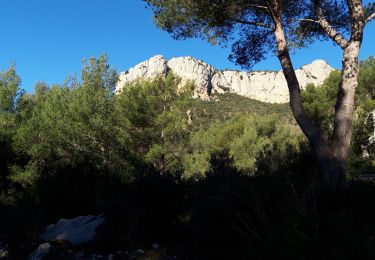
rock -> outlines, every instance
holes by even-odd
[[[54,252],[54,247],[49,243],[42,243],[44,244],[40,244],[38,248],[29,256],[29,260],[41,260],[48,255],[53,252]]]
[[[371,148],[371,147],[375,146],[375,110],[372,110],[367,116],[366,120],[366,124],[372,124],[373,128],[373,129],[370,134],[368,141],[368,143],[364,145],[361,145],[362,151],[362,157],[368,158],[370,156],[369,151]],[[374,176],[370,176],[373,181],[375,178]],[[365,178],[369,179],[366,177],[365,177]]]
[[[370,136],[369,141],[369,145],[371,145],[375,143],[375,108],[370,115],[372,117],[373,129],[373,134]]]
[[[165,75],[167,72],[167,62],[164,58],[164,57],[160,55],[157,55],[146,61],[140,63],[133,68],[129,69],[129,71],[124,72],[120,74],[119,78],[120,82],[131,82],[140,78],[147,79],[154,78],[159,75]]]
[[[9,255],[9,252],[5,249],[0,249],[0,258],[1,260],[8,259]]]
[[[187,111],[188,122],[187,123],[188,125],[192,125],[193,121],[192,120],[192,112],[189,108]]]
[[[183,57],[173,58],[168,61],[161,55],[157,55],[148,60],[141,63],[132,68],[128,71],[120,74],[119,80],[116,89],[119,93],[126,83],[132,82],[138,79],[152,79],[159,75],[164,76],[170,71],[182,78],[181,86],[189,81],[195,81],[195,86],[194,97],[206,100],[210,99],[211,93],[223,93],[230,92],[234,93],[257,100],[270,103],[287,103],[289,100],[289,94],[283,71],[255,71],[251,72],[241,71],[225,70],[221,71],[204,62],[191,57]],[[323,60],[317,60],[309,64],[304,66],[296,70],[296,74],[302,89],[308,84],[312,83],[316,85],[321,85],[324,81],[334,69]]]
[[[45,241],[66,241],[75,246],[87,243],[93,241],[95,238],[96,233],[96,229],[104,222],[105,218],[101,215],[97,216],[89,215],[87,216],[81,216],[71,219],[60,219],[56,224],[48,226],[44,232],[40,236],[41,239]]]
[[[180,57],[178,58],[173,58],[167,62],[168,68],[177,76],[181,77],[182,81],[179,85],[185,85],[189,81],[194,81],[196,85],[194,93],[194,97],[199,98],[204,100],[208,100],[210,95],[212,91],[212,78],[216,71],[212,66],[205,63],[194,58],[190,57]]]
[[[9,259],[9,255],[8,246],[7,244],[4,244],[0,242],[0,260],[2,260]]]

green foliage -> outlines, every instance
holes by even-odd
[[[15,259],[24,259],[34,248],[22,249],[24,255],[18,256],[20,243],[34,246],[38,241],[37,232],[62,217],[106,212],[110,225],[115,227],[112,237],[104,242],[103,248],[122,247],[124,243],[134,248],[157,241],[167,245],[178,245],[177,254],[186,258],[269,259],[317,259],[329,256],[345,259],[371,259],[374,254],[374,204],[369,199],[375,198],[373,185],[352,182],[349,188],[333,194],[320,188],[316,180],[317,167],[307,143],[293,119],[287,104],[267,104],[233,94],[215,95],[210,102],[191,98],[191,83],[181,87],[179,78],[170,73],[166,78],[130,83],[116,96],[113,87],[117,77],[104,56],[84,62],[81,80],[70,78],[64,84],[49,86],[42,82],[38,82],[33,93],[22,93],[17,86],[19,79],[14,69],[2,74],[2,99],[7,101],[0,113],[1,124],[0,133],[0,239],[6,238],[13,247],[12,252]],[[372,58],[361,63],[359,93],[356,102],[356,113],[350,169],[353,176],[374,172],[374,146],[370,146],[368,137],[374,132],[374,126],[370,114],[375,108],[373,89],[374,62]],[[303,93],[303,100],[307,111],[322,126],[331,131],[334,100],[340,75],[334,71],[328,80],[320,87],[308,86]]]
[[[180,168],[180,158],[184,145],[187,141],[188,134],[186,113],[184,109],[187,101],[191,93],[189,86],[184,87],[177,91],[181,80],[170,73],[165,79],[159,78],[152,81],[139,81],[126,86],[116,100],[116,111],[118,126],[118,134],[123,141],[127,140],[128,145],[140,156],[146,161],[152,163],[160,172],[169,171],[175,171]]]
[[[191,115],[193,123],[193,128],[198,129],[207,129],[211,124],[223,122],[240,115],[249,114],[256,115],[260,117],[275,113],[277,114],[281,121],[290,124],[296,124],[293,117],[288,104],[272,104],[250,99],[233,93],[227,93],[223,94],[217,94],[213,96],[212,101],[206,101],[197,99],[191,100],[189,106],[191,110]]]
[[[335,107],[335,103],[339,84],[340,80],[340,71],[333,71],[329,77],[325,81],[322,86],[316,87],[312,84],[308,84],[305,89],[302,93],[302,99],[304,107],[309,116],[314,120],[318,127],[325,130],[330,136],[333,131]]]
[[[126,173],[126,166],[119,160],[115,160],[119,154],[123,154],[127,149],[120,146],[117,141],[114,123],[114,95],[113,91],[116,78],[115,72],[109,69],[104,55],[97,60],[91,58],[89,63],[85,62],[82,72],[82,83],[78,82],[74,79],[61,86],[56,85],[49,89],[43,84],[37,84],[33,100],[34,104],[31,116],[20,126],[15,137],[15,149],[29,158],[27,164],[15,167],[12,179],[19,182],[29,183],[27,176],[32,179],[41,174],[55,174],[61,167],[77,167],[82,164],[90,165],[93,171],[102,171],[107,172],[115,169],[121,174],[120,168]]]
[[[199,130],[192,135],[189,149],[189,153],[185,155],[184,164],[184,171],[186,178],[197,174],[201,175],[210,170],[210,159],[212,155],[227,151],[230,157],[233,158],[235,168],[249,175],[253,175],[257,173],[257,159],[260,158],[262,153],[267,150],[271,152],[270,156],[274,158],[269,162],[272,164],[270,173],[275,172],[288,154],[289,149],[293,149],[298,150],[299,143],[302,139],[301,136],[292,134],[291,129],[276,119],[276,116],[271,116],[259,118],[249,115],[245,116],[241,115],[222,123],[217,123],[212,125],[206,130]]]
[[[1,172],[5,172],[7,162],[3,159],[8,156],[7,153],[9,153],[9,145],[11,142],[15,131],[17,127],[16,113],[19,104],[22,97],[22,92],[20,89],[20,85],[21,81],[19,76],[16,73],[15,67],[13,64],[8,70],[0,73],[0,141],[1,145],[0,152],[3,156],[0,157],[0,164]]]
[[[292,135],[287,128],[282,127],[283,123],[290,124],[293,133],[301,133],[290,123],[295,123],[286,105],[273,105],[251,100],[234,94],[216,95],[213,101],[205,101],[191,98],[190,88],[189,84],[176,93],[180,80],[170,73],[166,79],[158,78],[152,81],[140,81],[126,85],[116,101],[116,110],[118,130],[117,135],[143,160],[152,164],[159,172],[182,173],[185,178],[204,175],[210,168],[210,156],[227,149],[232,157],[234,155],[237,169],[254,173],[256,158],[262,149],[269,146],[279,146],[280,159],[284,145]],[[257,120],[253,115],[265,115],[272,112],[277,113],[280,120],[273,119]],[[254,137],[248,134],[252,131],[257,131]],[[249,143],[249,147],[240,147]],[[256,122],[257,129],[252,128]],[[280,143],[272,144],[276,141]]]
[[[84,61],[81,80],[70,78],[62,85],[49,86],[42,82],[36,84],[34,94],[21,94],[18,87],[20,81],[13,67],[2,74],[2,96],[4,107],[1,117],[3,124],[1,135],[4,146],[2,153],[10,155],[14,153],[13,160],[3,159],[2,168],[6,173],[3,182],[19,184],[27,187],[48,176],[54,176],[64,169],[83,169],[88,172],[113,174],[127,181],[134,178],[137,171],[151,167],[162,174],[166,173],[181,174],[186,178],[195,177],[201,178],[212,169],[211,161],[212,157],[226,152],[232,160],[236,170],[249,175],[255,175],[262,172],[272,173],[282,166],[288,154],[298,153],[304,141],[286,104],[268,104],[252,100],[233,94],[214,95],[211,102],[191,98],[191,83],[181,88],[181,80],[171,73],[165,78],[161,77],[151,81],[136,81],[124,87],[122,93],[115,95],[114,88],[117,78],[116,72],[110,69],[105,56]],[[353,140],[352,164],[358,165],[362,162],[372,160],[374,153],[368,139],[374,129],[369,114],[374,108],[373,88],[374,62],[371,58],[361,63],[359,93],[356,103],[357,116]],[[332,131],[335,95],[340,77],[339,71],[334,71],[321,87],[309,85],[303,93],[303,100],[306,110],[315,121],[329,133]],[[368,157],[362,157],[364,146]]]
[[[62,174],[61,171],[73,172],[77,169],[94,174],[102,173],[117,176],[126,182],[137,176],[136,171],[151,167],[160,173],[183,174],[186,179],[197,174],[202,176],[211,169],[210,158],[216,154],[226,150],[234,159],[236,168],[251,175],[255,173],[257,157],[262,156],[262,150],[275,148],[281,159],[287,146],[297,149],[297,143],[288,139],[292,136],[288,127],[283,127],[284,122],[290,126],[293,133],[298,133],[287,105],[273,105],[252,100],[233,94],[216,95],[210,102],[190,98],[192,94],[192,81],[181,87],[181,79],[171,73],[165,78],[160,77],[150,81],[137,81],[125,86],[120,94],[115,96],[114,87],[118,76],[109,66],[105,56],[101,56],[97,59],[93,58],[84,61],[80,80],[71,77],[62,85],[49,86],[41,81],[35,85],[34,94],[25,94],[17,100],[17,110],[12,120],[6,119],[7,124],[13,121],[17,125],[8,145],[17,155],[18,160],[7,163],[6,167],[9,172],[6,178],[10,183],[28,188],[33,186],[41,180]],[[256,119],[256,116],[269,114],[277,112],[279,118]],[[274,168],[279,164],[275,163]]]
[[[20,85],[21,81],[19,76],[16,73],[15,67],[13,64],[9,69],[0,73],[0,193],[8,191],[9,185],[8,177],[10,174],[9,168],[11,163],[14,159],[15,155],[12,148],[13,137],[18,126],[17,117],[17,111],[23,93],[20,89]]]
[[[374,133],[374,123],[372,118],[372,114],[375,109],[375,91],[374,87],[375,79],[375,62],[373,57],[369,57],[367,60],[361,61],[360,66],[357,91],[355,102],[355,118],[353,124],[353,135],[352,140],[351,155],[349,163],[349,172],[351,176],[357,176],[360,174],[372,173],[375,169],[375,151],[374,144],[370,144],[370,138]],[[320,86],[316,87],[312,85],[308,85],[302,93],[303,100],[303,104],[307,112],[317,125],[321,127],[327,132],[329,136],[332,134],[333,128],[336,97],[341,76],[339,71],[333,71],[327,80]]]
[[[360,71],[358,80],[360,86],[358,87],[357,98],[360,100],[366,100],[364,99],[374,100],[375,98],[375,58],[371,56],[369,58],[360,62]]]
[[[146,155],[146,160],[152,163],[162,173],[166,171],[177,172],[182,168],[181,161],[182,157],[186,149],[187,144],[189,140],[189,134],[187,120],[186,116],[183,115],[182,111],[176,111],[167,111],[158,116],[157,121],[157,128],[161,130],[159,140],[152,145]]]
[[[248,68],[267,57],[270,51],[274,50],[276,44],[273,33],[274,25],[274,14],[278,12],[277,6],[280,5],[280,14],[290,49],[305,47],[317,39],[328,39],[328,36],[318,23],[302,20],[307,17],[318,21],[315,6],[316,2],[307,0],[285,0],[274,2],[269,2],[262,0],[209,0],[179,0],[144,0],[154,13],[154,20],[157,26],[171,34],[176,39],[201,38],[213,44],[232,45],[232,52],[229,58],[241,66]],[[329,1],[320,1],[324,13],[331,25],[341,33],[347,32],[350,27],[349,11],[346,1]]]
[[[16,74],[15,65],[12,65],[8,70],[0,73],[0,113],[15,113],[16,109],[21,93],[20,89],[19,89],[21,81],[20,77]]]

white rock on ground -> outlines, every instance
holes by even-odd
[[[38,248],[30,255],[28,260],[40,260],[44,259],[47,255],[54,251],[54,247],[49,243],[42,243],[44,244],[40,244]]]
[[[45,241],[56,241],[63,240],[68,242],[75,246],[90,242],[90,241],[94,240],[96,234],[96,230],[106,219],[101,215],[97,216],[89,215],[87,216],[81,216],[71,219],[60,219],[56,224],[48,226],[44,232],[40,236],[41,239]]]
[[[4,249],[0,249],[0,259],[8,259],[9,255],[9,252],[8,251]]]
[[[194,97],[207,100],[212,93],[221,93],[230,92],[234,93],[257,100],[270,103],[287,103],[289,100],[289,94],[286,82],[282,71],[257,71],[251,72],[241,71],[225,70],[221,71],[204,62],[191,57],[183,57],[173,58],[168,61],[161,55],[157,55],[148,60],[141,63],[130,69],[126,72],[121,73],[119,79],[116,89],[119,93],[124,85],[139,79],[151,79],[161,75],[166,75],[170,69],[176,75],[182,78],[182,85],[188,81],[194,81],[196,85],[194,93]],[[324,81],[334,69],[329,64],[322,60],[317,60],[309,64],[304,66],[296,70],[296,74],[302,89],[308,84],[312,83],[316,85],[321,85]]]
[[[9,255],[8,249],[8,245],[6,244],[2,244],[4,243],[0,242],[0,260],[7,259],[8,259]]]

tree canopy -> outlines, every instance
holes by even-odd
[[[346,180],[346,171],[352,133],[352,126],[355,91],[358,84],[358,58],[363,36],[365,25],[375,17],[374,3],[363,5],[361,0],[334,1],[320,0],[254,0],[250,1],[240,0],[200,0],[196,1],[186,0],[145,0],[153,11],[156,25],[170,33],[177,39],[196,37],[202,38],[214,44],[218,43],[224,45],[231,44],[232,50],[229,59],[246,68],[250,68],[256,63],[264,59],[272,52],[278,57],[289,89],[290,99],[290,105],[294,116],[301,129],[310,142],[320,166],[323,179],[330,187],[345,186]],[[341,78],[337,88],[333,133],[331,138],[309,117],[302,104],[301,91],[290,54],[290,50],[307,46],[316,40],[330,39],[343,50],[343,67],[341,73]]]
[[[250,68],[256,63],[266,58],[272,52],[277,53],[273,32],[275,28],[274,21],[276,13],[274,1],[256,0],[252,1],[244,0],[214,0],[210,1],[204,0],[191,1],[187,0],[145,0],[154,12],[154,20],[157,26],[170,33],[176,39],[199,37],[212,43],[227,46],[229,43],[232,47],[232,52],[229,58],[236,63],[246,68]],[[317,39],[323,39],[334,38],[337,44],[341,38],[336,33],[347,35],[350,31],[350,20],[348,6],[345,1],[283,0],[279,1],[281,18],[289,48],[297,48],[306,47]],[[374,3],[370,3],[365,7],[366,13],[371,14],[374,9]],[[329,21],[329,34],[321,25]],[[316,3],[320,2],[320,12],[317,12]]]

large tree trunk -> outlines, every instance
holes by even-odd
[[[278,57],[289,89],[290,101],[290,107],[297,122],[303,132],[308,139],[313,149],[316,158],[320,165],[324,181],[331,186],[330,180],[330,176],[335,174],[338,165],[337,164],[333,153],[331,149],[327,138],[322,130],[316,127],[313,121],[307,115],[303,107],[299,83],[292,64],[283,29],[281,19],[275,23],[275,36],[277,44]],[[336,184],[332,185],[336,187]]]
[[[303,108],[299,83],[292,64],[282,23],[279,0],[274,0],[274,16],[275,28],[274,32],[277,45],[278,57],[286,79],[289,90],[290,104],[294,117],[312,146],[315,156],[319,163],[324,183],[334,189],[346,185],[346,167],[350,146],[350,142],[352,134],[352,124],[355,90],[358,83],[358,56],[362,38],[363,27],[360,23],[354,24],[352,30],[358,33],[353,34],[351,41],[347,44],[343,42],[341,47],[344,47],[342,75],[336,105],[334,136],[331,144],[321,129],[317,128],[313,121],[310,119]],[[352,19],[358,19],[353,17],[354,12],[360,11],[361,1],[352,5]],[[357,2],[356,0],[351,1]]]
[[[358,75],[359,71],[358,58],[363,36],[363,31],[365,24],[365,17],[362,2],[361,0],[348,0],[347,3],[349,8],[351,21],[351,39],[343,46],[341,46],[343,50],[341,78],[339,86],[335,109],[335,118],[333,136],[331,144],[331,148],[337,165],[335,168],[335,174],[329,175],[327,181],[333,184],[346,183],[347,164],[352,136],[354,103],[356,89],[358,85]]]
[[[357,41],[350,41],[348,47],[344,48],[343,56],[341,78],[335,110],[335,119],[333,137],[331,145],[331,149],[337,162],[336,173],[334,176],[330,176],[329,182],[336,183],[345,182],[348,157],[350,150],[350,146],[352,134],[352,128],[354,105],[355,92],[358,84],[358,57],[361,43]]]
[[[283,27],[281,15],[281,0],[273,0],[273,8],[269,5],[269,12],[274,22],[274,33],[277,46],[278,57],[286,79],[289,90],[290,98],[290,104],[294,117],[311,144],[321,169],[323,180],[326,184],[335,189],[335,188],[346,185],[346,171],[352,133],[352,127],[354,104],[355,91],[358,84],[358,57],[363,35],[363,29],[366,23],[375,17],[374,14],[365,19],[362,0],[346,0],[350,11],[351,27],[351,38],[349,42],[338,32],[333,28],[325,18],[319,0],[315,1],[318,20],[317,21],[326,32],[329,37],[343,49],[342,71],[335,110],[335,120],[333,138],[330,143],[321,129],[317,128],[313,121],[309,118],[304,109],[302,103],[299,83],[294,70],[291,60]]]

